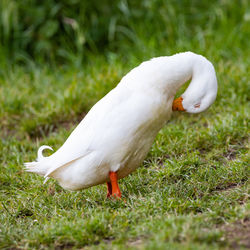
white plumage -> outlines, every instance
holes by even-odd
[[[95,104],[61,147],[54,153],[47,157],[42,157],[42,151],[47,148],[52,149],[47,146],[42,146],[38,151],[37,161],[25,163],[27,171],[39,174],[46,178],[51,177],[57,180],[64,189],[75,190],[86,188],[109,181],[109,171],[117,172],[118,178],[123,178],[137,168],[145,158],[158,132],[170,117],[172,112],[172,103],[177,90],[188,80],[192,78],[190,85],[183,95],[182,105],[187,112],[198,113],[208,108],[216,98],[217,90],[217,81],[213,66],[207,59],[191,52],[186,52],[167,57],[154,58],[141,64],[129,72],[112,91]]]

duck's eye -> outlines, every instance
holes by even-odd
[[[200,107],[200,103],[194,105],[195,108],[199,108]]]

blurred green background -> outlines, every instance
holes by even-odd
[[[250,9],[248,0],[212,0],[208,1],[194,0],[144,0],[140,1],[124,0],[103,1],[57,0],[0,0],[0,230],[0,249],[112,249],[172,249],[189,250],[242,249],[249,246],[250,205],[249,200],[249,108]],[[115,86],[125,74],[142,62],[156,56],[165,56],[188,50],[205,56],[214,64],[218,81],[218,96],[211,108],[204,113],[192,115],[184,112],[174,112],[171,120],[159,133],[147,157],[140,168],[126,178],[118,181],[127,202],[105,199],[106,185],[100,185],[77,192],[64,191],[53,179],[43,185],[43,178],[24,172],[23,162],[33,161],[36,157],[38,146],[49,145],[56,150],[62,145],[69,134],[94,104]]]
[[[105,0],[101,1],[61,0],[63,1],[49,0],[38,1],[34,0],[15,1],[11,0],[0,0],[0,61],[1,65],[12,63],[26,64],[33,60],[40,64],[45,63],[74,64],[78,66],[89,58],[89,54],[110,56],[110,53],[117,53],[126,60],[129,54],[135,54],[144,59],[142,55],[153,56],[163,53],[174,53],[178,51],[192,50],[203,55],[207,51],[219,57],[240,57],[246,52],[238,47],[248,49],[249,23],[250,18],[248,1],[213,0],[209,1],[191,0],[149,0],[135,1],[129,0],[111,1]]]

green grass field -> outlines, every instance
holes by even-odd
[[[77,64],[76,56],[72,54],[72,61],[65,64],[48,63],[29,59],[25,65],[4,63],[5,58],[1,54],[0,86],[0,249],[9,249],[153,249],[246,249],[250,247],[249,236],[250,232],[249,137],[249,54],[249,48],[246,28],[249,23],[249,15],[247,1],[242,1],[237,13],[235,4],[229,5],[215,2],[213,4],[215,18],[202,23],[204,29],[197,28],[190,31],[193,37],[188,37],[188,27],[180,18],[177,31],[172,34],[176,39],[168,37],[174,25],[169,27],[169,34],[161,36],[160,29],[156,30],[155,36],[147,39],[141,25],[134,31],[136,24],[130,24],[136,37],[134,47],[126,41],[119,52],[89,53],[83,63]],[[49,180],[44,186],[42,177],[23,171],[23,162],[34,160],[39,146],[45,144],[57,150],[95,102],[101,98],[118,83],[122,76],[141,62],[154,56],[169,55],[186,50],[202,54],[212,61],[216,69],[219,87],[218,97],[210,109],[198,115],[193,115],[176,112],[168,123],[159,133],[147,157],[141,167],[131,175],[119,181],[122,192],[126,202],[106,198],[106,186],[102,185],[76,192],[65,191],[53,180]]]

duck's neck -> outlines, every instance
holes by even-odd
[[[155,91],[164,94],[168,95],[168,97],[174,97],[179,88],[186,82],[191,79],[192,79],[188,88],[189,89],[197,89],[196,83],[195,79],[197,79],[205,65],[208,61],[203,57],[199,55],[195,54],[191,52],[185,52],[169,56],[165,56],[152,59],[143,63],[129,72],[122,80],[120,85],[124,85],[129,88],[134,89],[153,92]]]
[[[193,53],[189,52],[184,52],[186,53],[180,53],[170,57],[167,57],[168,61],[167,59],[165,63],[167,73],[167,75],[165,71],[166,76],[165,85],[167,82],[167,90],[170,95],[175,96],[176,92],[179,90],[182,85],[192,78],[193,78],[194,72],[195,56]]]
[[[200,55],[195,54],[191,52],[186,52],[184,53],[180,53],[170,57],[167,57],[167,60],[165,62],[165,71],[166,77],[162,83],[163,84],[162,88],[164,89],[164,84],[166,85],[165,89],[170,96],[175,96],[177,92],[184,83],[191,79],[190,83],[188,87],[183,95],[197,96],[203,93],[202,89],[207,88],[208,81],[209,83],[208,78],[215,76],[214,69],[211,63],[204,57]],[[161,71],[164,72],[164,66]]]

